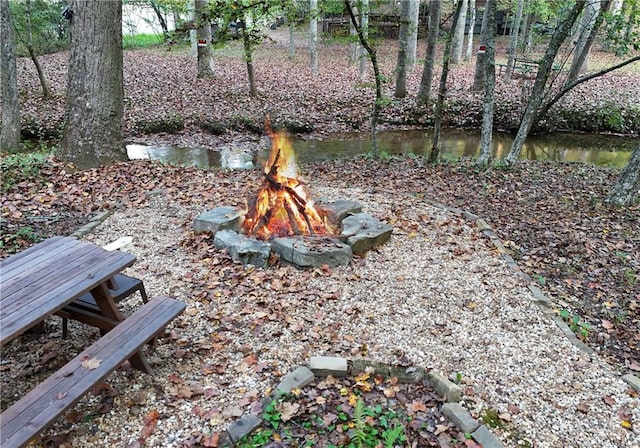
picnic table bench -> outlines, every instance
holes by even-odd
[[[130,281],[131,277],[121,276],[120,271],[134,263],[136,256],[118,251],[110,252],[92,244],[65,237],[54,237],[0,262],[0,344],[5,345],[50,315],[61,312],[81,321],[83,317],[77,314],[74,307],[85,307],[84,311],[99,321],[98,328],[107,332],[93,344],[3,412],[0,416],[0,444],[3,448],[24,446],[66,410],[73,405],[89,390],[126,360],[139,369],[151,374],[151,369],[141,351],[142,347],[184,310],[186,304],[169,297],[154,297],[128,317],[119,312],[114,300],[131,288],[134,292],[139,284]],[[118,290],[118,280],[122,284]]]
[[[518,74],[524,77],[535,77],[539,69],[540,65],[539,61],[529,59],[525,58],[520,58],[516,57],[514,60],[513,72]],[[506,63],[497,63],[496,66],[498,66],[499,70],[498,74],[501,76],[506,69],[507,65]]]

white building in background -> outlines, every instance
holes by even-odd
[[[123,4],[123,14],[122,29],[123,35],[150,34],[162,35],[162,29],[157,16],[151,6],[145,5],[139,5]],[[174,18],[172,14],[165,15],[164,18],[169,30],[175,29]]]

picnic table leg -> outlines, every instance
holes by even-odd
[[[102,284],[92,290],[91,293],[102,314],[106,317],[120,321],[124,321],[126,317],[120,312],[109,292],[107,284]],[[148,373],[152,372],[151,368],[145,358],[141,351],[137,351],[129,360],[132,366],[144,372]]]

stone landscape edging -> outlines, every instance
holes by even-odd
[[[446,402],[442,405],[441,412],[465,434],[470,434],[471,438],[484,448],[503,448],[502,444],[491,432],[488,427],[472,417],[470,413],[459,403],[462,395],[462,388],[442,375],[421,367],[398,367],[383,363],[361,359],[349,360],[340,357],[320,356],[310,357],[309,366],[299,366],[284,376],[274,391],[262,400],[263,407],[283,393],[288,393],[295,389],[300,389],[312,383],[315,379],[330,376],[337,378],[356,375],[372,369],[386,379],[390,377],[396,377],[401,384],[416,384],[427,379],[435,391]],[[231,448],[242,438],[249,435],[264,423],[262,418],[252,414],[245,414],[227,427],[220,435],[218,446],[222,448]]]

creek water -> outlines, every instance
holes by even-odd
[[[527,139],[523,148],[522,157],[531,160],[549,160],[557,162],[578,162],[620,168],[625,166],[638,143],[638,139],[624,137],[589,134],[554,134],[541,136],[532,136]],[[243,168],[251,168],[257,160],[264,157],[264,153],[251,154],[245,153],[226,154],[201,148],[186,148],[170,146],[127,145],[129,157],[133,159],[149,159],[160,160],[166,163],[211,168],[221,167],[234,169]],[[370,133],[353,133],[337,135],[320,140],[294,138],[293,143],[300,164],[367,154],[371,151]],[[377,134],[378,149],[380,154],[429,156],[432,144],[432,132],[421,130],[382,131]],[[441,139],[441,157],[447,159],[478,156],[479,151],[480,131],[444,129]],[[511,134],[493,133],[493,157],[505,157],[510,149],[513,138]]]

